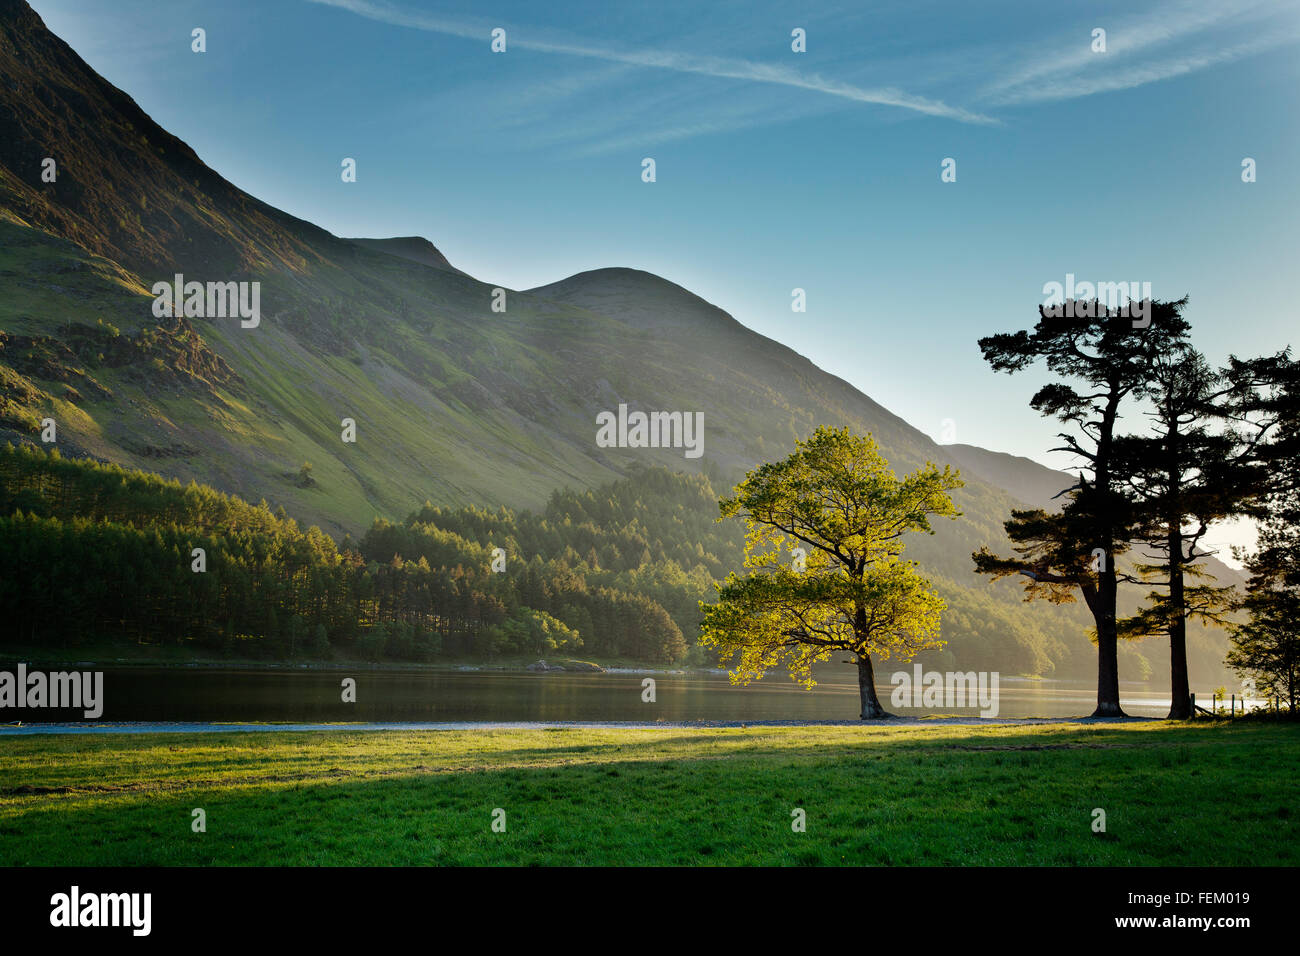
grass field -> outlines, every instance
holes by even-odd
[[[1295,724],[1242,721],[1188,726],[1161,722],[1108,725],[799,727],[261,733],[0,737],[0,865],[423,865],[427,864],[1094,865],[1295,865],[1300,859],[1296,823],[1300,730]],[[206,833],[191,830],[194,808],[206,811]],[[1106,811],[1106,832],[1092,832],[1094,807]],[[806,813],[806,833],[791,829],[796,807]],[[496,808],[505,810],[505,833],[491,829]]]

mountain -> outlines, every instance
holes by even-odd
[[[781,456],[819,424],[872,432],[900,474],[929,460],[966,467],[967,487],[957,496],[964,516],[909,546],[961,614],[993,615],[1011,631],[1032,635],[1033,651],[1008,657],[1030,671],[1088,652],[1079,608],[1023,607],[1014,585],[992,586],[972,573],[969,554],[982,544],[1006,547],[1001,523],[1014,505],[1038,502],[1055,479],[1034,463],[967,446],[942,447],[849,384],[670,281],[635,269],[598,269],[531,290],[506,290],[502,312],[493,288],[453,268],[431,242],[420,238],[343,239],[240,191],[90,68],[20,0],[0,0],[0,441],[35,443],[44,418],[53,418],[64,455],[90,456],[263,500],[336,535],[360,533],[378,516],[399,519],[423,503],[539,508],[558,487],[594,488],[625,475],[636,461],[707,473],[722,488],[758,462]],[[703,455],[690,458],[682,448],[602,448],[596,444],[596,416],[624,405],[636,410],[703,414]],[[189,281],[260,283],[260,322],[245,328],[238,318],[155,316],[153,288],[180,273]],[[343,441],[346,419],[355,423],[355,442]],[[51,183],[42,178],[49,158],[58,174]],[[303,464],[310,462],[312,481],[299,480]],[[1011,639],[990,631],[985,643]]]
[[[603,268],[577,274],[561,281],[529,290],[531,294],[556,302],[561,302],[593,313],[618,316],[619,320],[636,328],[663,334],[708,330],[731,333],[735,341],[744,342],[749,331],[725,311],[667,280],[645,271],[628,268]]]
[[[1049,468],[1027,458],[964,444],[948,444],[942,446],[946,455],[961,468],[964,475],[978,477],[982,480],[1006,490],[1014,497],[1027,504],[1049,510],[1059,509],[1063,503],[1062,492],[1074,486],[1077,480],[1076,476]]]
[[[4,145],[4,169],[0,176],[0,198],[19,216],[138,273],[181,258],[190,268],[225,272],[274,269],[298,274],[319,261],[321,253],[336,254],[348,245],[315,226],[292,217],[242,192],[206,166],[185,143],[156,125],[130,97],[94,73],[73,50],[47,30],[37,14],[22,0],[0,0],[0,86],[6,107],[0,111],[0,140]],[[56,163],[57,183],[43,183],[40,174],[47,157]]]
[[[432,243],[421,237],[401,237],[386,239],[358,238],[347,240],[361,246],[443,270],[460,273]]]

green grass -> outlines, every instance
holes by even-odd
[[[437,864],[1106,865],[1294,865],[1297,861],[1295,778],[1300,765],[1300,735],[1294,725],[1263,722],[1192,726],[1161,722],[1117,725],[596,729],[454,732],[342,732],[0,738],[0,865],[412,865]],[[191,832],[191,809],[206,810],[207,832]],[[493,808],[506,810],[506,833],[491,831]],[[806,811],[807,832],[792,832],[792,809]],[[1107,811],[1106,833],[1091,831],[1097,807]]]

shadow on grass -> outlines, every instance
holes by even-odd
[[[893,732],[825,733],[816,728],[724,729],[683,732],[567,729],[560,731],[493,731],[478,737],[463,731],[301,732],[265,734],[126,735],[107,737],[12,738],[0,743],[0,798],[85,788],[138,790],[282,783],[365,774],[381,776],[439,773],[478,773],[518,767],[584,765],[605,762],[676,762],[760,759],[807,762],[837,761],[850,765],[861,759],[950,752],[995,753],[1058,751],[1158,750],[1266,744],[1286,750],[1300,748],[1300,738],[1280,728],[1209,725],[1164,724],[1139,726],[1039,727],[1011,733],[1006,727],[894,727]]]
[[[375,763],[358,779],[333,763],[343,752],[321,743],[292,758],[295,769],[317,761],[315,778],[273,781],[259,778],[171,781],[178,789],[13,797],[0,808],[0,863],[8,865],[693,865],[697,864],[770,865],[1238,865],[1295,863],[1294,780],[1300,764],[1296,746],[1278,746],[1273,734],[1226,735],[1209,729],[1210,742],[1176,733],[1164,746],[1158,730],[1114,732],[1125,738],[1153,738],[1136,748],[1031,749],[1045,734],[996,735],[999,749],[957,749],[904,742],[823,746],[723,735],[702,746],[698,736],[678,734],[641,741],[567,746],[552,735],[532,747],[449,755],[401,753],[400,760],[423,760],[425,769]],[[207,813],[207,833],[191,832],[191,811],[200,806]],[[1106,809],[1107,832],[1092,833],[1093,809]],[[492,832],[493,809],[505,810],[505,833]],[[796,809],[806,813],[806,833],[790,827]],[[271,758],[295,742],[283,741],[263,754]]]

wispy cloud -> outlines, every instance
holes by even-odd
[[[569,145],[583,155],[739,130],[863,103],[970,125],[1003,125],[995,113],[1004,108],[1080,98],[1177,78],[1300,40],[1300,0],[1167,0],[1159,6],[1137,14],[1089,15],[1051,37],[976,38],[930,50],[910,46],[906,54],[890,61],[875,56],[869,65],[878,77],[891,70],[924,95],[894,86],[843,80],[777,63],[659,48],[617,48],[539,26],[509,27],[509,47],[604,64],[585,71],[542,77],[504,99],[487,97],[495,131],[512,130],[535,146]],[[778,87],[785,96],[736,95],[679,84],[661,97],[649,99],[642,83],[616,114],[598,107],[574,111],[570,101],[621,85],[634,85],[638,70],[657,70],[683,77],[694,75]],[[431,14],[380,0],[307,0],[386,24],[488,44],[494,23]],[[1107,29],[1107,53],[1092,52],[1091,28]]]
[[[665,115],[651,125],[647,125],[649,109],[641,111],[617,128],[593,130],[586,145],[575,149],[576,156],[589,156],[644,148],[648,143],[658,145],[708,135],[736,132],[762,126],[792,122],[807,117],[808,110],[792,105],[781,108],[761,103],[745,103],[723,109],[713,108],[699,110],[693,118],[675,119],[673,115]]]
[[[1054,41],[1051,53],[1030,58],[984,85],[979,94],[980,101],[1000,106],[1070,99],[1131,88],[1182,76],[1211,66],[1236,60],[1300,39],[1300,26],[1293,17],[1291,24],[1278,23],[1280,13],[1297,11],[1295,0],[1285,2],[1254,0],[1232,4],[1223,0],[1184,0],[1114,22],[1097,22],[1092,25],[1106,29],[1107,53],[1092,52],[1090,30],[1079,26],[1068,39]],[[1252,27],[1259,32],[1254,36],[1227,43],[1226,36]]]
[[[1300,29],[1289,34],[1268,36],[1218,49],[1178,56],[1172,56],[1095,76],[1044,80],[1031,89],[1021,89],[999,101],[1008,105],[1071,99],[1095,94],[1128,89],[1189,74],[1215,65],[1229,62],[1300,40]]]
[[[812,73],[804,73],[782,65],[664,50],[617,50],[578,42],[532,37],[515,30],[508,40],[511,46],[553,54],[596,59],[647,68],[783,86],[866,104],[887,106],[970,124],[997,125],[1000,121],[990,116],[949,105],[939,100],[909,93],[896,87],[867,88]],[[334,7],[389,24],[486,42],[490,33],[483,27],[407,11],[389,5],[362,0],[309,0],[314,3]]]

